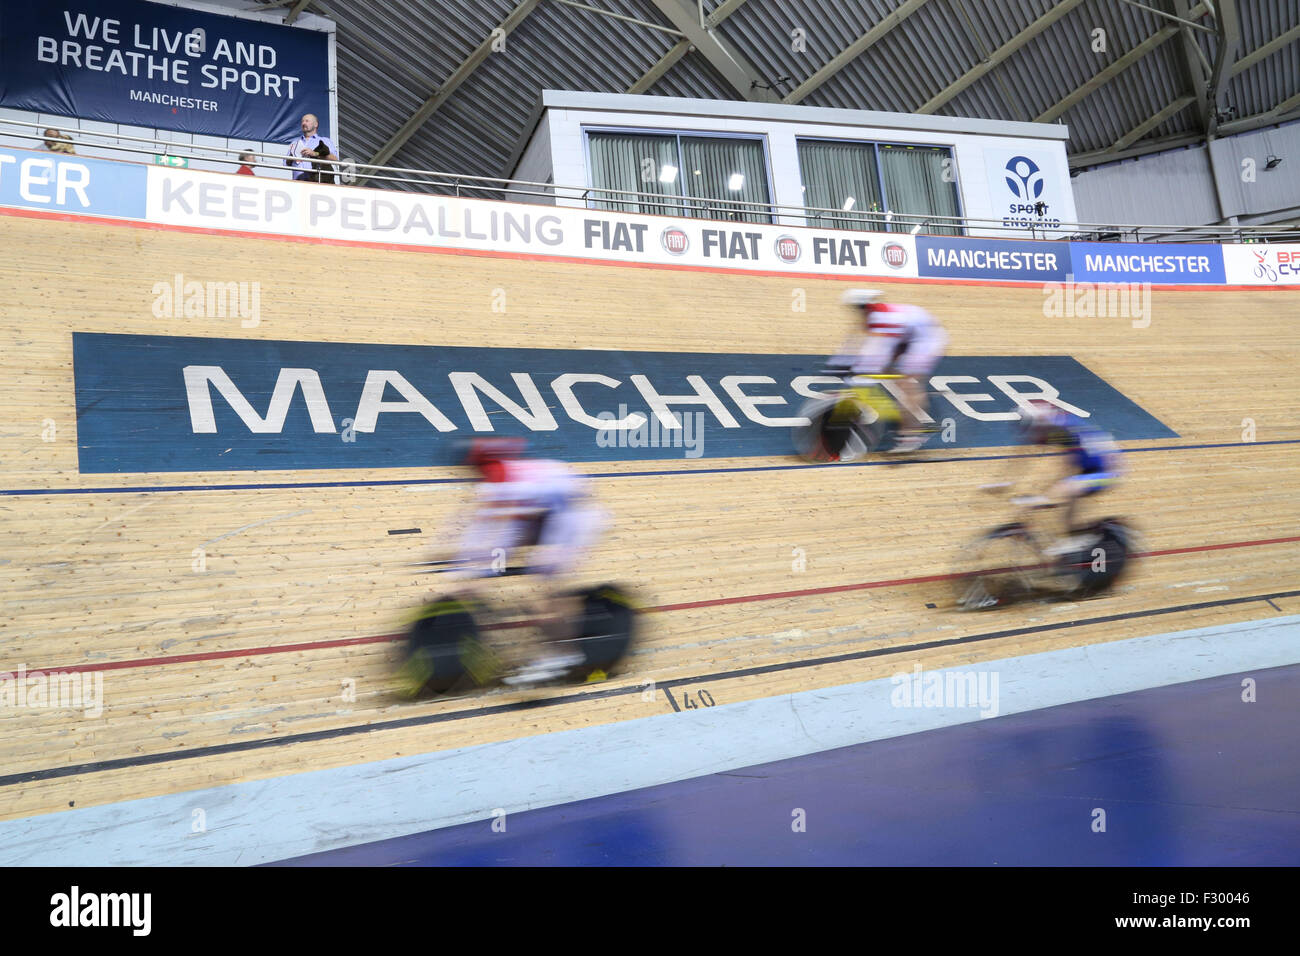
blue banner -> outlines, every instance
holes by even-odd
[[[958,278],[982,280],[1018,280],[1039,282],[1064,281],[1070,270],[1071,260],[1070,243],[1053,241],[1032,241],[985,239],[958,237],[948,238],[921,235],[916,238],[918,273],[923,277]]]
[[[0,106],[43,113],[249,140],[288,142],[298,135],[301,115],[313,112],[320,120],[320,134],[329,135],[329,84],[328,39],[325,33],[135,0],[71,0],[69,4],[0,0]]]
[[[146,214],[147,167],[66,155],[0,148],[0,206],[15,206],[66,213],[144,219]]]
[[[1137,244],[1112,243],[1070,243],[1073,278],[1077,281],[1121,283],[1182,284],[1224,284],[1226,280],[1222,247],[1214,244]]]
[[[456,463],[466,438],[484,434],[528,436],[533,453],[575,462],[761,456],[789,457],[800,406],[834,382],[816,374],[824,356],[431,347],[73,333],[79,465],[82,473],[271,470],[444,466]],[[1069,356],[948,358],[930,382],[947,393],[935,399],[930,412],[946,432],[932,440],[938,448],[1013,445],[1019,398],[1050,396],[1124,439],[1176,437],[1173,432]],[[156,285],[155,313],[186,307],[179,299],[213,292],[177,279],[177,290]]]

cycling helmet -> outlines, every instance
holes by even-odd
[[[521,438],[489,437],[491,438],[474,438],[469,444],[464,463],[477,471],[483,480],[491,482],[503,481],[505,474],[505,461],[520,458],[526,447],[526,440]]]
[[[864,329],[869,329],[872,315],[880,303],[883,292],[878,290],[857,288],[848,290],[841,298],[843,304],[855,310],[861,310],[861,316]]]
[[[877,303],[884,294],[879,290],[857,288],[846,291],[843,295],[841,300],[843,304],[852,307],[861,307]]]

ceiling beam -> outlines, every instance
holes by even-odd
[[[1292,28],[1246,56],[1236,60],[1228,70],[1229,77],[1236,75],[1300,39],[1300,25]]]
[[[736,91],[745,100],[764,102],[779,102],[779,97],[771,88],[771,84],[761,76],[742,54],[727,41],[710,30],[700,26],[696,4],[687,0],[650,0],[654,5],[684,37],[692,43],[696,48]]]
[[[1069,167],[1074,170],[1187,146],[1205,147],[1206,141],[1203,133],[1176,135],[1146,142],[1118,152],[1112,147],[1068,156]],[[1230,121],[1219,126],[1219,137],[1235,135],[1288,121],[1287,114],[1300,109],[1300,93],[1268,111]]]
[[[685,36],[681,31],[665,27],[661,25],[579,2],[579,0],[555,0],[555,2],[592,13],[630,23],[637,26],[671,34],[680,38]]]
[[[932,113],[969,87],[1040,34],[1084,2],[1086,0],[1063,0],[992,53],[989,58],[975,66],[915,111],[922,114]]]
[[[681,39],[672,47],[636,81],[625,91],[629,94],[640,94],[645,92],[650,88],[674,65],[685,55],[695,47],[687,40]]]
[[[1068,163],[1071,170],[1075,170],[1136,157],[1153,153],[1189,146],[1205,147],[1204,133],[1183,134],[1151,141],[1120,151],[1110,147],[1072,155],[1068,157]]]
[[[865,34],[831,60],[789,94],[781,101],[788,104],[797,104],[822,85],[852,61],[881,39],[895,27],[927,2],[927,0],[907,0],[905,2],[876,24]]]
[[[312,0],[297,0],[297,1],[287,15],[284,21],[286,25],[290,25],[294,23],[299,16],[309,4]]]
[[[1201,130],[1208,130],[1208,110],[1213,108],[1209,104],[1208,89],[1208,80],[1213,68],[1206,62],[1197,40],[1190,28],[1184,25],[1179,27],[1179,41],[1192,93],[1203,107],[1198,113]],[[1180,19],[1184,24],[1192,22],[1188,17],[1190,12],[1191,0],[1175,0],[1175,9],[1181,14]]]
[[[1179,97],[1159,111],[1130,130],[1112,145],[1111,149],[1115,151],[1123,150],[1177,113],[1197,101],[1194,95],[1187,94]]]
[[[1232,135],[1264,126],[1273,125],[1284,121],[1288,114],[1300,109],[1300,92],[1283,101],[1275,107],[1265,112],[1227,122],[1219,126],[1218,131],[1220,136]]]
[[[1216,31],[1218,36],[1214,64],[1208,81],[1207,100],[1204,105],[1205,128],[1207,140],[1216,135],[1218,124],[1218,98],[1230,76],[1228,72],[1239,50],[1240,38],[1236,6],[1236,0],[1217,0],[1216,15]]]
[[[384,165],[440,107],[491,53],[495,35],[489,35],[452,73],[447,79],[402,126],[369,160],[369,166]],[[507,35],[524,20],[541,0],[522,0],[502,21],[496,29]]]
[[[1179,32],[1180,28],[1175,25],[1162,28],[1146,40],[1123,55],[1057,103],[1035,118],[1035,122],[1052,122],[1106,83],[1163,44]],[[1209,9],[1203,1],[1189,11],[1189,16],[1203,16]]]
[[[1176,16],[1167,12],[1133,0],[1120,0],[1122,2],[1160,17],[1175,21],[1187,27],[1210,33],[1215,32],[1210,28],[1206,27],[1185,16]]]
[[[721,4],[708,17],[705,22],[708,29],[712,29],[716,27],[747,2],[747,0],[726,0]]]

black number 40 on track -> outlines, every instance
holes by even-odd
[[[697,709],[702,706],[707,707],[715,706],[715,701],[710,693],[706,689],[702,689],[697,692],[696,696],[698,703],[694,700],[689,692],[684,692],[684,705],[686,709]]]

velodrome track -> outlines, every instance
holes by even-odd
[[[391,691],[392,635],[431,585],[405,567],[435,547],[467,499],[463,473],[449,468],[80,474],[72,366],[73,331],[435,346],[627,349],[638,351],[827,354],[844,334],[843,282],[442,254],[5,215],[0,275],[0,411],[0,528],[0,671],[103,671],[103,716],[32,707],[0,710],[0,819],[14,818],[674,712],[705,689],[718,705],[868,680],[912,669],[945,667],[1198,627],[1300,613],[1300,458],[1300,390],[1292,367],[1300,348],[1300,299],[1283,291],[1154,291],[1150,327],[1137,329],[1126,319],[1046,318],[1040,287],[889,283],[890,296],[932,309],[949,327],[952,355],[1070,355],[1178,434],[1176,438],[1125,442],[1128,477],[1097,509],[1130,517],[1143,533],[1146,557],[1116,592],[1100,600],[961,615],[946,609],[957,546],[1007,513],[975,488],[1002,475],[1018,449],[938,449],[907,465],[805,467],[786,457],[584,463],[614,526],[583,577],[634,583],[645,606],[643,641],[625,677],[595,688],[556,692],[539,701],[509,691],[422,704],[397,703]],[[231,318],[156,319],[151,289],[179,272],[192,279],[260,282],[261,324],[247,329]],[[1042,486],[1054,462],[1030,457],[1016,473]],[[791,312],[794,287],[806,290],[807,312]],[[491,309],[498,289],[506,292],[506,312]]]

